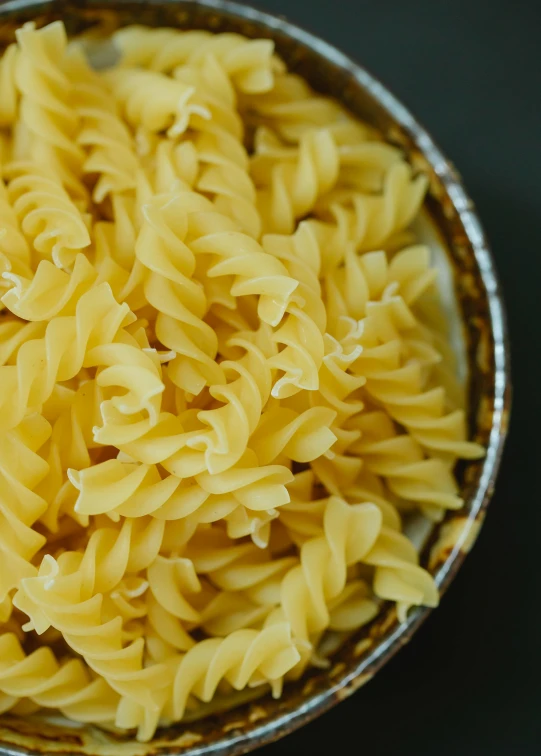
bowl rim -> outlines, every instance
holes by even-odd
[[[115,0],[110,10],[130,4],[194,7],[249,22],[264,28],[272,34],[280,33],[310,49],[319,57],[348,73],[353,82],[374,99],[399,127],[410,135],[415,146],[424,156],[445,188],[465,232],[477,264],[486,292],[490,330],[494,344],[493,355],[494,366],[493,373],[494,391],[491,426],[481,473],[468,507],[467,520],[470,526],[476,521],[480,524],[492,496],[507,433],[511,403],[511,379],[510,350],[505,306],[494,260],[481,222],[457,172],[430,135],[409,110],[380,80],[360,64],[334,46],[282,16],[276,15],[233,0]],[[350,695],[365,682],[368,667],[371,676],[405,644],[431,612],[432,608],[420,607],[410,611],[406,620],[339,679],[317,694],[309,695],[300,707],[270,715],[265,722],[242,731],[231,730],[212,743],[181,747],[171,743],[171,749],[158,746],[157,752],[181,753],[191,756],[205,756],[216,753],[236,756],[279,739],[319,716]],[[436,571],[434,577],[441,597],[449,586],[466,557],[471,543],[466,547],[467,540],[478,533],[466,528]],[[55,0],[9,0],[0,4],[0,19],[7,14],[27,11],[33,7],[54,10]],[[0,756],[18,756],[28,753],[27,749],[0,744]],[[81,8],[92,7],[94,3],[82,1]],[[95,2],[96,7],[106,3]]]

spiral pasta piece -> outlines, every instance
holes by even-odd
[[[164,345],[176,353],[175,359],[169,364],[168,371],[176,385],[194,395],[198,395],[204,386],[224,382],[223,370],[215,361],[218,346],[215,333],[202,319],[206,310],[205,293],[193,278],[195,267],[195,256],[183,240],[187,231],[182,195],[157,196],[152,203],[144,206],[144,222],[136,244],[136,257],[148,271],[145,283],[145,293],[148,300],[158,311],[155,328],[157,336]]]
[[[238,338],[235,344],[246,350],[244,357],[236,361],[229,360],[222,364],[230,381],[227,385],[212,387],[211,392],[213,397],[224,402],[224,406],[218,409],[204,411],[199,414],[199,418],[210,425],[214,432],[207,442],[208,456],[207,469],[211,472],[218,472],[229,467],[240,459],[247,447],[250,437],[257,427],[262,410],[269,398],[272,384],[271,373],[264,353],[251,341]],[[196,435],[191,443],[200,444],[203,439]],[[235,427],[235,433],[233,437],[228,433],[228,428]],[[225,456],[220,462],[216,459],[217,453]]]
[[[46,169],[36,169],[34,164],[26,162],[9,164],[4,170],[5,175],[9,177],[8,195],[24,232],[32,241],[34,249],[44,258],[51,259],[56,266],[62,268],[71,268],[77,251],[87,248],[90,244],[90,235],[86,224],[81,214],[59,182],[48,177]]]
[[[321,217],[333,219],[335,227],[327,236],[331,253],[339,257],[341,243],[344,233],[357,250],[367,251],[381,246],[396,233],[407,228],[419,211],[427,189],[427,178],[421,174],[413,178],[412,170],[407,163],[400,161],[389,168],[380,194],[368,194],[346,190],[339,190],[324,197],[315,210]]]
[[[143,665],[144,640],[140,637],[123,647],[122,620],[120,615],[107,620],[102,613],[103,592],[114,588],[127,571],[136,572],[146,567],[160,548],[163,523],[152,519],[146,529],[127,520],[119,531],[109,528],[99,529],[94,533],[84,554],[76,552],[64,552],[56,560],[49,555],[44,558],[37,576],[22,580],[13,603],[30,617],[28,625],[41,634],[51,626],[61,631],[65,640],[74,651],[82,656],[90,667],[105,679],[115,691],[151,709],[157,708],[155,693],[166,685],[167,669],[158,665],[145,669]]]
[[[476,458],[482,451],[478,445],[466,441],[465,417],[462,409],[446,413],[447,402],[443,386],[425,389],[425,367],[442,359],[423,337],[418,342],[420,326],[402,296],[398,281],[386,284],[385,279],[406,276],[409,265],[416,265],[418,272],[425,267],[426,251],[422,248],[412,248],[398,254],[393,268],[385,271],[375,252],[359,259],[351,253],[347,254],[343,282],[334,282],[334,305],[338,312],[347,312],[356,317],[365,317],[363,332],[357,340],[361,350],[352,367],[353,374],[361,376],[365,380],[364,391],[377,403],[384,406],[394,420],[403,425],[422,446],[433,453],[447,453],[456,456]],[[415,301],[433,281],[427,269],[416,280],[413,288],[406,278],[402,285],[407,300],[414,306]],[[370,276],[373,285],[379,279],[379,302],[369,300],[375,294],[370,292]],[[346,337],[346,341],[356,344],[354,335]],[[361,293],[354,302],[354,291]],[[368,262],[362,267],[365,257]]]
[[[185,518],[194,523],[211,523],[222,519],[226,522],[229,536],[234,539],[249,536],[259,546],[266,547],[270,533],[269,524],[277,515],[277,509],[290,499],[285,485],[293,478],[288,468],[279,464],[258,466],[253,452],[247,452],[237,466],[220,474],[201,473],[192,481],[183,482],[174,475],[161,477],[155,465],[139,465],[112,460],[81,470],[67,470],[70,481],[80,493],[73,505],[76,515],[87,519],[93,515],[105,513],[115,521],[121,516],[140,517],[148,514],[161,520],[174,521]]]
[[[138,174],[142,169],[136,153],[136,147],[132,136],[128,128],[119,116],[108,91],[99,80],[83,84],[79,84],[75,93],[75,108],[82,124],[77,136],[77,144],[85,150],[87,156],[83,164],[83,170],[85,174],[98,177],[93,189],[93,198],[95,202],[100,203],[111,194],[121,194],[125,192],[136,193]]]
[[[283,316],[286,307],[298,283],[288,276],[284,265],[265,252],[256,241],[238,231],[236,225],[226,216],[214,211],[212,205],[199,194],[181,191],[175,198],[187,214],[186,244],[194,255],[210,255],[210,265],[206,273],[211,279],[220,276],[234,277],[230,292],[235,298],[255,294],[259,295],[258,313],[262,320],[272,325],[277,325]]]
[[[349,505],[339,497],[331,497],[326,504],[323,516],[323,534],[303,542],[300,551],[300,565],[295,567],[284,577],[281,588],[281,609],[292,626],[293,637],[308,642],[331,623],[329,607],[335,607],[352,591],[357,591],[356,584],[346,588],[347,568],[356,563],[368,564],[376,567],[374,590],[377,596],[398,601],[399,615],[403,620],[410,605],[437,605],[438,593],[432,577],[419,566],[416,550],[406,538],[396,531],[383,528],[381,512],[375,505],[366,503]],[[373,613],[366,605],[363,610],[369,620]],[[365,596],[361,595],[361,602],[365,602]]]
[[[26,417],[16,429],[0,434],[0,612],[6,620],[11,611],[10,596],[24,578],[33,576],[36,570],[32,563],[33,558],[45,543],[45,537],[32,528],[47,509],[47,502],[36,490],[50,471],[47,462],[38,454],[50,436],[51,426],[41,415],[34,414]]]
[[[281,63],[273,57],[274,43],[269,40],[251,40],[237,34],[228,33],[217,36],[205,31],[179,31],[171,29],[154,29],[133,25],[124,28],[115,33],[113,39],[122,52],[122,64],[127,65],[141,65],[160,72],[171,72],[178,66],[188,63],[198,65],[210,56],[215,58],[239,91],[251,93],[263,92],[272,88],[275,70],[281,68]]]
[[[56,22],[39,30],[27,23],[0,57],[0,506],[0,711],[27,718],[52,712],[149,742],[157,730],[248,698],[255,686],[276,696],[308,667],[331,668],[330,656],[346,638],[384,611],[389,632],[414,606],[436,606],[439,593],[408,535],[422,521],[425,528],[464,504],[453,470],[458,458],[476,459],[483,449],[466,438],[467,387],[456,362],[431,249],[416,242],[417,220],[428,181],[408,155],[283,66],[270,40],[254,40],[235,34],[128,26],[115,32],[105,49],[93,33],[68,41],[63,24]]]
[[[469,459],[476,459],[483,455],[483,450],[479,445],[466,440],[466,427],[464,410],[455,410],[449,413],[445,412],[446,398],[444,388],[438,387],[424,391],[421,366],[417,363],[402,366],[395,364],[389,369],[376,369],[370,372],[366,369],[359,358],[357,369],[367,377],[366,391],[386,408],[392,418],[407,429],[411,436],[419,442],[422,447],[433,453],[447,453],[457,457]]]
[[[66,478],[67,471],[74,466],[78,469],[89,467],[92,463],[93,451],[100,446],[93,441],[93,429],[101,420],[100,408],[104,398],[102,389],[94,378],[81,382],[76,391],[68,389],[58,390],[44,406],[44,414],[52,424],[52,433],[45,456],[50,469],[40,484],[38,492],[46,500],[48,505],[40,520],[51,532],[59,532],[59,522],[63,514],[68,514],[87,526],[89,520],[77,514],[75,507],[76,499],[70,483]]]
[[[143,516],[147,513],[164,520],[175,520],[189,516],[200,509],[212,495],[212,500],[208,502],[208,510],[221,507],[219,497],[223,499],[222,506],[229,506],[225,495],[229,493],[235,507],[240,504],[256,511],[278,507],[284,497],[282,481],[288,481],[291,477],[289,471],[278,466],[256,468],[233,468],[228,478],[225,473],[212,476],[202,472],[193,483],[183,484],[181,479],[172,475],[161,478],[155,465],[142,465],[109,460],[82,471],[70,471],[71,482],[80,492],[75,510],[85,515],[108,513],[116,519],[120,516]],[[258,482],[265,496],[258,497]],[[107,490],[110,497],[104,500],[103,495]]]
[[[319,387],[319,372],[323,361],[325,348],[323,335],[326,327],[326,314],[321,305],[321,291],[318,279],[320,252],[318,242],[308,224],[301,224],[293,236],[267,235],[263,240],[263,247],[283,263],[290,274],[300,282],[286,310],[287,314],[282,324],[272,336],[272,340],[283,347],[278,354],[272,355],[269,360],[269,365],[283,373],[275,383],[272,390],[272,396],[285,399],[303,389],[314,391]]]
[[[236,298],[255,294],[259,295],[258,314],[262,321],[274,326],[280,322],[293,293],[298,286],[298,282],[288,276],[285,267],[281,262],[265,252],[256,241],[245,235],[238,232],[234,223],[225,216],[207,211],[201,197],[197,198],[197,206],[195,196],[183,197],[183,201],[194,207],[189,219],[189,246],[195,254],[211,255],[212,262],[207,273],[210,278],[221,276],[234,276],[234,281],[229,292]]]
[[[142,350],[135,339],[125,338],[129,334],[119,334],[116,341],[97,345],[87,351],[83,363],[85,368],[99,367],[96,380],[98,385],[104,389],[125,390],[120,395],[116,394],[103,402],[100,409],[105,419],[108,406],[124,415],[139,415],[143,412],[149,419],[150,425],[154,425],[158,419],[161,407],[161,398],[164,388],[161,378],[161,367],[158,360],[152,358],[150,349]]]
[[[46,502],[33,491],[47,473],[47,464],[37,452],[47,440],[51,432],[50,424],[38,414],[28,416],[17,428],[2,435],[0,439],[0,458],[3,492],[1,509],[3,522],[1,543],[3,549],[17,553],[27,560],[31,559],[44,542],[44,538],[32,530],[32,526],[39,518],[47,506]]]
[[[298,143],[306,132],[319,128],[330,129],[338,143],[355,143],[365,140],[371,132],[370,128],[355,119],[337,102],[327,97],[314,93],[306,81],[299,76],[288,72],[277,72],[273,88],[266,92],[247,94],[243,102],[248,122],[270,127],[283,139],[289,142]]]
[[[330,624],[328,602],[339,596],[346,586],[348,567],[363,560],[375,543],[381,528],[381,513],[375,505],[369,504],[348,505],[337,497],[330,497],[325,510],[323,535],[305,542],[300,550],[300,563],[289,571],[282,581],[280,603],[285,616],[290,623],[294,637],[309,642],[313,635],[322,631]]]
[[[360,432],[350,420],[363,410],[368,373],[386,354],[376,347],[382,341],[393,339],[393,347],[409,350],[418,349],[416,337],[417,321],[402,296],[401,285],[408,302],[412,304],[433,282],[432,272],[428,270],[427,250],[421,247],[412,247],[397,254],[390,266],[384,252],[373,252],[360,256],[350,247],[345,254],[344,267],[328,273],[325,279],[325,297],[333,336],[326,334],[326,354],[320,376],[320,389],[312,398],[313,403],[331,407],[337,411],[337,419],[332,429],[339,439],[332,449],[332,456],[315,461],[313,467],[330,492],[337,494],[353,486],[362,468],[362,459],[351,451],[352,445],[360,436]],[[423,341],[421,357],[427,362],[438,361],[440,356]],[[416,272],[415,287],[407,287],[410,279],[406,277],[411,266]],[[356,369],[357,364],[368,364],[368,369]],[[376,330],[380,337],[373,337]]]
[[[206,425],[210,426],[210,430],[201,432],[196,430],[188,440],[188,446],[194,450],[204,445],[205,468],[213,474],[224,471],[239,461],[246,450],[250,437],[257,427],[262,410],[270,396],[272,381],[271,372],[264,353],[257,345],[248,339],[238,338],[235,344],[245,350],[245,355],[239,360],[228,360],[222,363],[228,383],[210,388],[211,397],[223,402],[223,407],[198,412],[198,419]],[[180,458],[176,465],[183,465]]]
[[[74,315],[57,317],[50,320],[41,337],[26,342],[18,349],[16,365],[3,365],[0,370],[6,391],[2,404],[2,427],[7,428],[16,426],[30,408],[40,406],[52,393],[56,380],[65,381],[75,376],[81,368],[87,351],[101,343],[110,343],[122,326],[131,320],[131,314],[125,305],[119,305],[113,300],[109,286],[104,284],[89,291],[79,299]]]
[[[214,205],[218,211],[234,219],[241,230],[256,239],[261,235],[261,220],[256,205],[256,192],[249,170],[249,159],[243,143],[244,131],[242,120],[237,114],[235,93],[225,72],[214,57],[208,55],[199,67],[181,66],[175,72],[175,79],[194,87],[203,105],[210,115],[210,119],[199,119],[193,126],[194,137],[193,142],[200,171],[194,186],[199,191],[212,198]]]
[[[163,520],[175,519],[188,516],[206,501],[209,495],[196,485],[190,484],[183,486],[181,479],[174,476],[161,477],[156,466],[124,462],[117,459],[112,459],[79,471],[71,468],[68,472],[71,483],[79,492],[75,508],[80,515],[88,516],[106,513],[117,522],[121,516],[136,517],[151,515]]]
[[[27,241],[21,230],[18,217],[10,202],[4,182],[0,178],[0,271],[2,275],[0,285],[1,289],[9,289],[12,284],[13,276],[32,276],[31,265],[31,252]]]
[[[351,374],[350,367],[359,355],[361,348],[355,344],[347,347],[326,333],[326,352],[320,372],[319,389],[310,396],[311,403],[317,407],[326,408],[333,413],[333,420],[330,429],[335,438],[335,442],[325,456],[321,456],[313,461],[312,467],[319,479],[330,493],[339,495],[353,485],[363,467],[363,459],[355,455],[349,454],[351,446],[360,436],[360,431],[348,425],[348,421],[364,409],[364,403],[358,392],[365,385],[365,377]]]
[[[287,528],[288,534],[298,548],[309,539],[321,535],[328,499],[315,499],[317,480],[312,470],[306,470],[296,475],[293,483],[288,486],[291,497],[291,502],[285,505],[280,512],[280,519]],[[402,525],[400,516],[394,505],[388,500],[389,494],[376,476],[365,471],[356,477],[355,484],[345,490],[339,487],[350,504],[360,504],[368,502],[375,505],[380,509],[383,527],[391,530],[400,531]]]
[[[111,442],[142,461],[161,462],[171,473],[184,477],[190,469],[195,475],[206,469],[214,474],[225,471],[240,460],[248,445],[250,437],[256,429],[262,409],[270,396],[271,378],[268,362],[264,354],[254,341],[240,337],[229,341],[235,346],[242,348],[246,354],[238,360],[221,363],[226,375],[232,379],[228,384],[213,386],[209,391],[215,399],[224,402],[224,406],[196,413],[199,423],[210,426],[210,430],[201,429],[187,430],[182,424],[182,416],[178,419],[164,415],[158,422],[160,428],[155,431],[159,439],[159,457],[141,458],[142,448],[138,451],[129,443],[151,430],[148,426],[132,425],[133,435],[129,435],[130,427],[123,426],[119,436],[108,433],[106,428],[95,437],[104,442]],[[291,457],[297,461],[306,461],[307,451],[294,451],[293,436],[297,445],[308,420],[308,415],[297,420],[288,413],[288,419],[281,427],[291,421],[289,430],[276,428],[275,432],[284,434],[284,447],[289,436]],[[323,452],[333,440],[328,434],[322,433],[323,446],[316,447]],[[330,422],[330,412],[320,411],[319,416]],[[164,445],[163,436],[167,425],[170,443]],[[187,416],[193,424],[194,416],[187,412]],[[235,435],[231,434],[228,429],[235,426]]]
[[[141,461],[153,463],[161,462],[168,471],[181,477],[198,474],[206,470],[214,474],[223,472],[238,462],[246,451],[250,435],[256,428],[262,408],[270,395],[271,385],[271,374],[265,355],[254,342],[240,338],[237,345],[245,349],[245,355],[240,360],[221,363],[229,383],[210,387],[210,395],[223,405],[212,409],[197,411],[189,410],[178,417],[165,413],[150,422],[144,420],[126,425],[121,416],[126,414],[122,406],[122,400],[111,402],[112,413],[107,411],[107,406],[103,406],[104,428],[95,435],[96,440],[114,444],[128,453],[134,452]],[[141,439],[135,448],[133,442]]]
[[[80,660],[74,659],[59,663],[50,648],[43,647],[26,656],[17,636],[12,633],[0,634],[0,691],[11,698],[11,707],[16,701],[26,698],[35,703],[39,707],[58,709],[66,716],[81,721],[108,723],[114,721],[120,697],[101,679],[93,679],[89,671]]]
[[[213,198],[216,209],[234,219],[242,230],[255,239],[259,238],[261,229],[261,220],[256,204],[256,191],[247,169],[247,158],[240,142],[215,129],[208,129],[195,141],[198,152],[198,159],[202,168],[201,174],[196,184],[197,189]]]
[[[126,573],[138,573],[152,563],[161,548],[164,530],[164,523],[153,519],[125,519],[119,528],[109,525],[97,528],[92,534],[84,551],[64,551],[56,560],[47,554],[44,558],[40,569],[48,577],[39,583],[47,590],[66,596],[70,594],[80,602],[84,602],[99,594],[106,593],[117,587]]]
[[[440,459],[427,459],[418,443],[409,434],[398,434],[392,420],[382,412],[371,412],[359,416],[354,425],[361,431],[361,438],[351,446],[351,453],[361,454],[367,470],[384,478],[391,491],[407,502],[416,502],[425,514],[433,519],[441,519],[446,509],[459,509],[464,504],[458,493],[458,488],[449,465]]]
[[[81,43],[72,41],[66,51],[66,67],[72,88],[70,101],[78,119],[78,127],[75,141],[78,147],[82,149],[84,158],[82,172],[86,180],[90,179],[93,185],[92,198],[96,204],[101,204],[110,195],[135,194],[140,186],[142,170],[134,138],[121,117],[109,90],[102,77],[90,66]]]
[[[61,22],[55,22],[37,31],[34,23],[29,22],[16,32],[19,51],[15,76],[17,87],[21,94],[20,118],[30,135],[29,153],[19,157],[33,159],[45,169],[50,169],[75,197],[86,201],[87,193],[80,177],[84,156],[75,141],[79,120],[69,100],[73,89],[64,70],[67,39],[65,29]]]
[[[352,367],[352,372],[366,378],[365,392],[379,404],[383,405],[393,419],[405,427],[408,431],[424,448],[433,453],[445,453],[466,458],[478,458],[482,451],[479,445],[466,441],[465,415],[461,409],[446,413],[446,399],[443,387],[425,390],[423,364],[417,355],[404,359],[400,341],[396,339],[392,319],[397,314],[392,302],[369,305],[369,313],[361,342],[363,350]],[[388,330],[386,335],[382,329]]]
[[[235,689],[239,690],[249,685],[257,685],[267,683],[280,685],[280,681],[298,661],[300,657],[291,637],[290,629],[287,623],[274,623],[260,631],[247,629],[234,632],[224,639],[208,639],[200,642],[184,655],[177,668],[173,687],[172,710],[173,716],[178,719],[183,715],[189,694],[203,701],[211,701],[219,682],[224,679]]]
[[[429,573],[418,565],[418,557],[416,549],[404,535],[392,530],[382,529],[377,541],[371,551],[364,557],[363,562],[375,567],[374,588],[376,595],[383,599],[395,601],[397,605],[397,612],[400,620],[405,622],[408,610],[412,605],[437,606],[439,599],[439,594],[433,579]]]
[[[16,317],[33,322],[46,322],[54,317],[74,314],[78,299],[98,282],[97,272],[84,254],[77,254],[72,271],[68,273],[47,260],[41,260],[34,274],[30,272],[25,275],[11,273],[8,278],[13,287],[2,298],[3,303]]]
[[[389,263],[386,253],[382,251],[358,254],[350,243],[345,247],[343,257],[343,267],[328,270],[324,278],[325,297],[334,335],[338,335],[341,323],[346,317],[358,320],[366,317],[377,302],[387,303],[395,330],[402,332],[411,331],[419,327],[414,311],[417,302],[423,294],[431,289],[437,274],[430,266],[429,250],[425,246],[418,245],[407,247],[396,254]]]
[[[183,134],[197,118],[208,119],[210,116],[207,109],[197,101],[196,91],[193,87],[155,72],[127,68],[113,70],[107,73],[107,80],[115,97],[122,107],[124,115],[132,127],[155,133],[166,130],[169,137],[177,137]]]
[[[296,220],[312,211],[318,199],[334,188],[339,175],[339,157],[337,148],[330,133],[324,129],[306,132],[299,143],[298,152],[293,154],[290,158],[277,162],[271,151],[270,159],[266,159],[263,145],[258,148],[257,139],[255,157],[252,161],[252,174],[259,189],[258,198],[258,207],[262,217],[264,229],[268,232],[287,234],[294,232]]]

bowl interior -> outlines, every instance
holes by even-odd
[[[415,538],[422,543],[422,563],[431,570],[442,593],[446,588],[475,539],[491,493],[507,425],[509,400],[505,324],[492,261],[479,223],[455,173],[428,136],[401,104],[367,73],[330,46],[279,19],[239,5],[218,0],[159,2],[57,0],[53,3],[18,0],[0,5],[0,48],[12,41],[14,29],[31,18],[41,25],[61,17],[72,35],[94,27],[104,36],[129,23],[238,32],[250,37],[271,37],[290,69],[305,77],[317,91],[336,96],[351,111],[379,129],[388,140],[403,147],[413,165],[429,174],[430,193],[418,229],[421,239],[430,245],[440,276],[440,285],[451,328],[451,340],[466,387],[471,437],[488,448],[485,460],[459,464],[458,477],[466,506],[432,529],[417,523]],[[0,720],[0,753],[56,752],[86,754],[206,753],[241,753],[278,737],[305,723],[362,685],[408,640],[427,614],[427,609],[412,610],[406,623],[399,624],[393,607],[384,606],[378,619],[342,643],[332,658],[330,669],[310,671],[301,681],[287,685],[282,699],[275,701],[268,696],[247,702],[239,696],[237,709],[212,714],[203,721],[184,724],[158,732],[152,744],[138,744],[94,728],[38,717],[22,720],[5,714]]]

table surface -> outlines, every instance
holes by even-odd
[[[541,467],[539,436],[541,364],[538,354],[541,292],[541,1],[465,0],[262,0],[251,3],[302,25],[348,53],[375,74],[416,114],[460,171],[487,230],[503,284],[512,342],[514,396],[511,431],[493,502],[479,540],[442,603],[409,644],[371,683],[326,715],[282,741],[261,750],[261,756],[357,751],[375,756],[459,756],[527,756],[541,753],[540,563],[541,505],[536,473]]]

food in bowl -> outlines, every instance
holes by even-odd
[[[479,459],[484,448],[468,440],[460,392],[451,391],[453,372],[430,251],[417,241],[411,227],[423,202],[428,180],[409,165],[401,151],[285,68],[268,40],[249,40],[239,35],[130,26],[112,35],[120,60],[96,71],[86,59],[84,39],[68,42],[62,23],[39,28],[26,23],[0,60],[0,259],[3,291],[0,330],[2,525],[0,533],[0,710],[28,716],[41,709],[60,711],[66,717],[152,738],[157,726],[196,716],[206,702],[246,688],[271,689],[275,697],[310,665],[327,663],[320,643],[330,633],[344,636],[374,619],[383,601],[395,602],[401,620],[412,606],[436,606],[439,595],[432,576],[418,564],[418,549],[402,530],[413,512],[435,521],[463,505],[452,470],[457,459]]]

